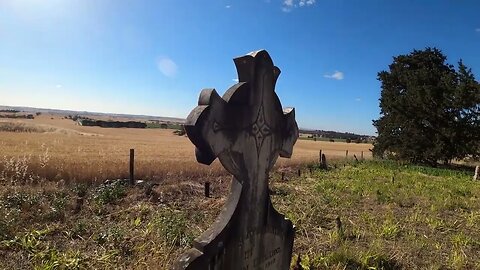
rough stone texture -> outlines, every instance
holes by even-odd
[[[239,82],[231,87],[221,98],[214,89],[206,89],[201,92],[198,105],[188,116],[185,127],[188,136],[195,145],[197,161],[209,165],[218,157],[222,165],[234,176],[230,194],[220,215],[212,226],[194,241],[194,247],[181,256],[175,265],[174,269],[226,269],[230,270],[271,269],[279,270],[289,269],[294,237],[294,230],[291,222],[276,211],[272,205],[268,189],[268,175],[278,157],[291,157],[293,146],[299,136],[293,108],[282,110],[280,102],[274,91],[275,84],[281,70],[274,66],[268,53],[262,50],[235,59]]]

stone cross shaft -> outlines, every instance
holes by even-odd
[[[273,63],[269,55],[264,49],[234,59],[237,70],[239,82],[231,87],[221,98],[214,89],[202,89],[197,107],[188,116],[185,126],[188,137],[196,147],[197,162],[209,165],[218,157],[224,168],[234,176],[230,195],[220,215],[212,226],[194,242],[194,247],[183,255],[177,262],[175,269],[287,269],[290,262],[294,233],[292,224],[273,208],[268,191],[268,176],[278,157],[291,157],[293,146],[298,137],[298,129],[295,119],[295,112],[293,108],[282,110],[281,104],[274,90],[280,71]]]

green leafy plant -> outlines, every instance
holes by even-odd
[[[100,204],[106,204],[115,202],[115,201],[126,196],[126,189],[125,185],[126,185],[125,181],[120,180],[116,180],[111,182],[105,183],[99,186],[95,191],[93,197],[96,202]]]

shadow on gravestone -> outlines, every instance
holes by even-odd
[[[188,116],[185,127],[188,136],[196,147],[196,157],[198,162],[209,165],[218,157],[221,163],[234,177],[229,196],[219,216],[213,225],[193,242],[193,247],[181,256],[175,264],[174,269],[226,269],[230,270],[273,269],[289,269],[294,239],[294,231],[292,223],[273,208],[268,191],[268,176],[278,157],[291,157],[293,148],[299,134],[293,107],[283,110],[274,89],[280,70],[274,66],[271,58],[264,49],[234,59],[238,74],[239,82],[231,87],[221,98],[214,89],[204,89],[200,95],[198,105]]]

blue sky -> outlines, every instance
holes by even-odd
[[[131,0],[0,0],[0,104],[66,109],[179,117],[185,117],[195,105],[201,88],[215,87],[221,95],[231,85],[235,83],[236,73],[232,58],[259,49],[267,49],[277,66],[282,70],[276,90],[284,106],[296,107],[297,121],[300,127],[354,132],[365,134],[376,134],[370,120],[378,118],[379,110],[380,83],[376,79],[377,72],[387,69],[394,55],[409,53],[413,49],[436,46],[447,55],[449,63],[456,64],[460,57],[480,78],[480,1],[412,1],[256,0],[165,0],[153,1]]]

